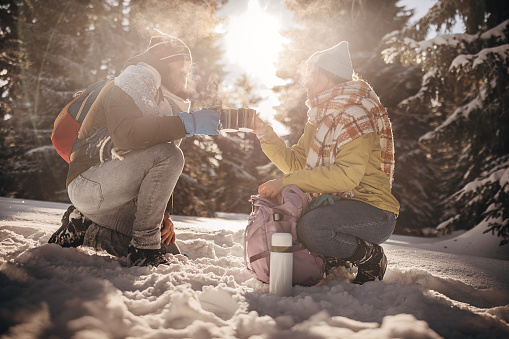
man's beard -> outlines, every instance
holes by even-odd
[[[162,85],[164,86],[172,93],[183,99],[188,99],[190,95],[190,92],[189,87],[187,83],[183,86],[175,86],[174,84],[181,81],[182,80],[170,79],[166,78],[165,80],[163,79]]]
[[[185,89],[181,90],[172,91],[170,90],[172,93],[183,99],[188,99],[190,94],[187,87]]]

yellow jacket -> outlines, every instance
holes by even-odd
[[[311,170],[305,170],[307,156],[317,129],[316,125],[308,122],[305,127],[304,132],[297,144],[291,147],[287,147],[284,141],[269,127],[267,132],[260,140],[262,150],[273,163],[284,173],[283,182],[284,187],[294,184],[305,192],[329,194],[328,193],[351,191],[355,194],[349,199],[361,201],[383,210],[389,211],[398,215],[400,206],[397,200],[392,194],[388,177],[381,168],[381,149],[378,135],[374,133],[368,133],[346,144],[338,150],[334,165],[317,167]]]

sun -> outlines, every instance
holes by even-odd
[[[285,39],[280,35],[281,25],[280,21],[263,10],[260,5],[258,0],[249,0],[248,5],[248,10],[239,16],[230,18],[227,32],[225,35],[226,51],[226,55],[229,61],[242,69],[249,76],[259,81],[264,85],[271,88],[281,80],[275,76],[277,57],[282,50]]]

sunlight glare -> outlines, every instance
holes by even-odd
[[[231,18],[228,31],[225,37],[227,56],[230,62],[238,65],[249,76],[256,79],[269,88],[281,82],[281,79],[277,78],[275,74],[276,69],[275,65],[278,55],[282,49],[283,45],[285,39],[280,35],[281,24],[278,19],[265,12],[261,7],[258,0],[249,0],[247,11],[239,16]]]

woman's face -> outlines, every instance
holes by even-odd
[[[315,97],[320,93],[332,87],[333,83],[320,71],[319,67],[313,64],[308,64],[306,75],[303,84],[306,89],[308,99]]]
[[[191,61],[186,59],[178,59],[173,61],[168,64],[170,68],[170,73],[168,77],[167,85],[169,90],[173,93],[179,96],[183,97],[184,93],[187,88],[187,84],[188,78],[191,72]]]

